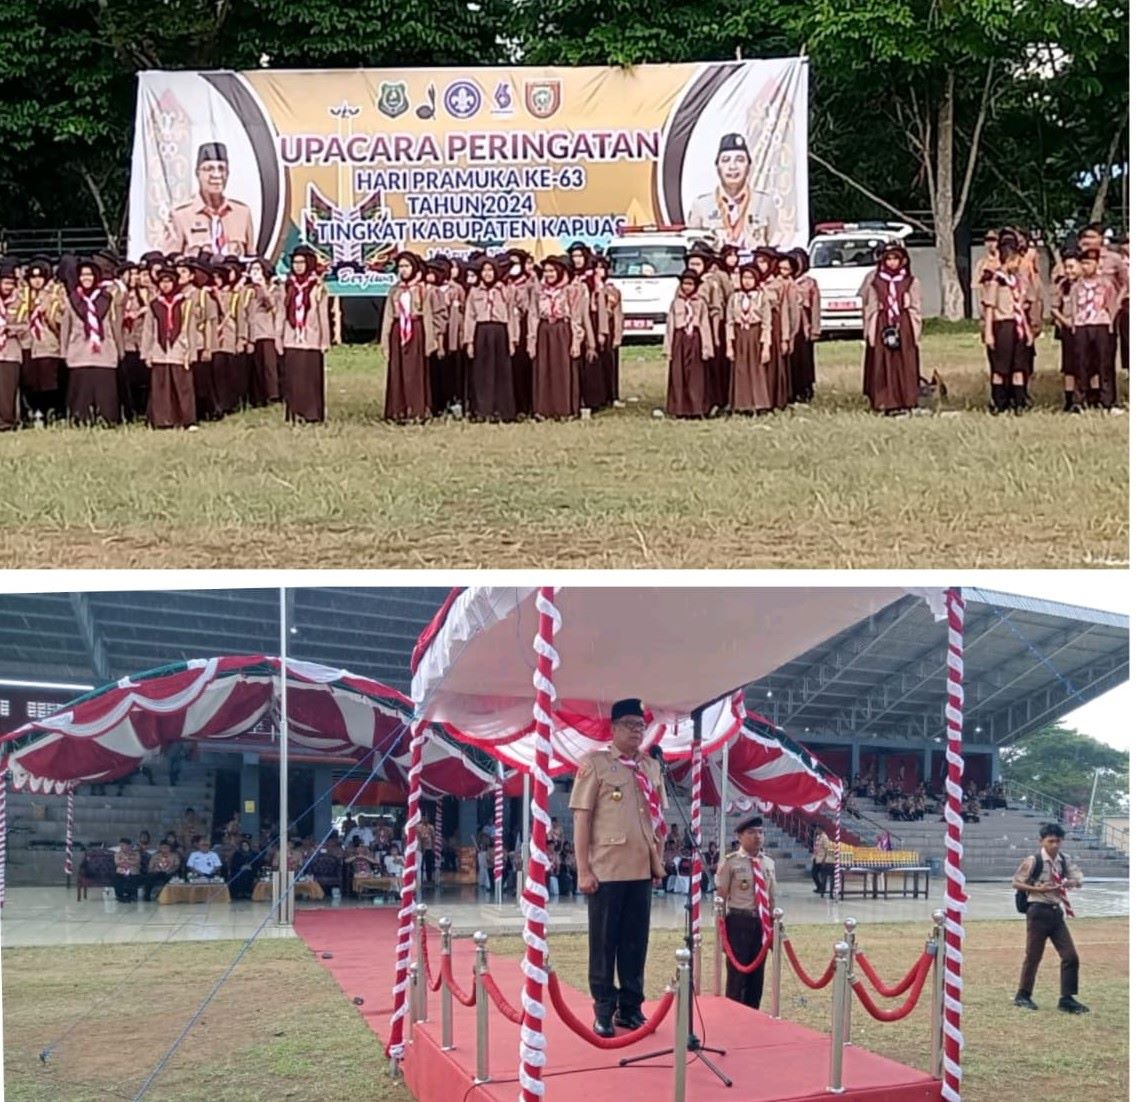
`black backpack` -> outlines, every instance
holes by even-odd
[[[1028,905],[1027,892],[1020,890],[1015,890],[1015,910],[1022,915],[1027,913]],[[1034,884],[1042,871],[1043,861],[1041,853],[1036,853],[1033,862],[1031,873],[1027,880]],[[1067,870],[1065,856],[1062,852],[1059,856],[1061,877],[1066,878]]]

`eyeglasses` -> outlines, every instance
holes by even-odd
[[[646,732],[646,724],[643,720],[627,719],[622,719],[617,722],[617,725],[622,726],[630,730],[634,730],[640,733]]]

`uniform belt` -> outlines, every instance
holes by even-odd
[[[741,915],[751,917],[757,917],[757,912],[755,909],[737,908],[732,908],[730,907],[726,909],[726,914],[731,915]]]
[[[1060,908],[1061,904],[1048,901],[1034,901],[1028,904],[1029,907],[1034,906],[1042,906],[1056,908]]]

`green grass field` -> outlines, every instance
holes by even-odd
[[[664,398],[665,374],[659,346],[630,347],[622,354],[622,390],[629,405],[581,423],[474,425],[449,421],[416,427],[382,422],[383,373],[374,346],[335,348],[328,359],[329,423],[318,427],[287,427],[278,408],[247,413],[192,434],[55,428],[0,436],[0,565],[7,567],[597,567],[1076,567],[1125,565],[1128,552],[1128,416],[1063,416],[1055,346],[1045,338],[1034,392],[1037,408],[1020,419],[988,416],[982,352],[971,328],[932,325],[923,348],[924,371],[939,370],[950,391],[939,415],[887,420],[866,412],[860,393],[861,345],[852,341],[825,342],[819,349],[819,394],[814,407],[761,418],[680,423],[651,417]]]
[[[12,1102],[93,1102],[132,1097],[238,950],[236,942],[197,942],[164,947],[119,945],[7,950],[3,953],[5,1097]],[[387,1077],[382,1047],[334,981],[299,940],[259,942],[228,981],[146,1096],[152,1102],[210,1098],[218,1102],[266,1102],[270,1099],[358,1098],[376,1102],[410,1102],[410,1093]],[[1003,1102],[1018,1092],[1036,1102],[1116,1102],[1127,1097],[1128,987],[1128,920],[1080,919],[1073,928],[1082,963],[1080,996],[1094,1010],[1077,1019],[1057,1013],[1057,960],[1048,949],[1036,988],[1037,1013],[1022,1012],[1011,1006],[1022,952],[1021,922],[972,922],[966,930],[964,986],[964,1089],[969,1102]],[[879,1024],[855,1006],[851,1039],[856,1043],[917,1068],[927,1067],[931,1007],[927,989],[911,1016],[895,1024]],[[862,924],[858,940],[887,983],[898,980],[921,950],[928,924]],[[823,1031],[829,1027],[829,992],[810,992],[784,967],[783,1012],[786,1018]],[[828,926],[800,926],[789,931],[806,970],[820,973],[839,930]],[[585,935],[551,936],[551,957],[565,982],[585,988]],[[646,987],[652,999],[660,994],[671,973],[676,932],[653,930]],[[149,960],[113,999],[79,1020],[145,956]],[[490,950],[517,959],[521,938],[495,938]],[[518,970],[512,962],[498,980],[509,998],[516,999]],[[365,1008],[390,1005],[389,990],[365,992]],[[70,1031],[45,1065],[37,1055]]]

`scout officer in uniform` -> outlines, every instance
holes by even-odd
[[[602,366],[601,374],[605,387],[605,406],[619,406],[619,358],[623,335],[623,314],[622,295],[620,289],[608,281],[611,270],[611,262],[606,256],[598,255],[594,265],[594,308],[598,318],[597,335],[599,348],[598,357]]]
[[[615,702],[611,707],[612,742],[609,748],[586,755],[580,763],[569,802],[572,811],[579,890],[588,897],[589,983],[595,1011],[594,1032],[601,1037],[614,1037],[614,1025],[634,1029],[645,1022],[641,1010],[650,920],[652,880],[666,875],[662,860],[663,839],[667,832],[664,816],[665,801],[659,764],[639,751],[646,727],[640,700],[627,699]],[[614,986],[614,965],[620,986]]]
[[[713,231],[719,246],[732,245],[744,250],[751,250],[771,243],[771,225],[773,221],[773,203],[770,194],[753,190],[749,181],[752,159],[745,137],[738,133],[728,133],[721,138],[715,164],[719,182],[715,190],[696,199],[687,219],[688,227]]]
[[[709,415],[725,407],[728,399],[729,383],[721,364],[726,362],[724,349],[725,339],[726,300],[723,293],[723,286],[718,277],[717,259],[714,250],[704,242],[696,241],[686,258],[687,266],[699,276],[698,296],[706,303],[709,324],[712,340],[710,348],[706,349],[708,362],[705,377],[705,399]]]
[[[726,334],[726,354],[732,370],[727,407],[735,414],[751,414],[771,411],[774,404],[767,370],[771,357],[771,303],[759,286],[759,272],[753,265],[747,264],[739,269],[740,289],[734,292],[728,302]]]
[[[217,257],[230,252],[250,255],[255,247],[251,210],[245,203],[225,197],[224,191],[229,179],[229,163],[226,145],[212,141],[199,146],[196,165],[198,193],[194,198],[174,207],[164,232],[163,250],[185,253],[205,248]]]
[[[10,431],[20,426],[19,393],[23,354],[21,343],[26,326],[24,297],[18,286],[18,263],[11,259],[0,260],[0,431]]]
[[[735,960],[744,967],[752,963],[772,934],[776,887],[775,864],[763,851],[763,822],[760,815],[742,820],[735,828],[740,847],[721,861],[715,875],[716,893],[724,900],[727,937]],[[726,997],[755,1009],[760,1007],[764,981],[765,962],[751,973],[739,972],[728,958],[727,969]]]
[[[118,378],[120,401],[129,422],[145,414],[149,381],[145,364],[140,355],[140,334],[148,297],[141,284],[141,273],[138,266],[129,262],[119,268],[119,280],[123,287],[122,318],[123,346]]]
[[[815,344],[821,339],[820,294],[817,282],[809,275],[809,256],[803,248],[795,248],[788,253],[793,266],[794,282],[798,292],[800,326],[791,335],[790,366],[791,400],[795,402],[808,403],[813,400],[816,377],[815,360]]]
[[[173,268],[162,266],[154,275],[156,290],[150,297],[140,322],[140,353],[150,372],[147,419],[151,429],[194,428],[197,420],[193,368],[201,335],[196,315],[198,308],[194,295],[178,288],[178,276]]]
[[[519,417],[530,417],[533,412],[533,366],[529,351],[529,330],[537,325],[536,310],[537,280],[530,265],[531,257],[522,249],[510,249],[507,254],[510,264],[507,283],[517,320],[518,332],[517,346],[512,359],[515,401]]]
[[[1000,233],[993,229],[986,232],[984,239],[985,252],[976,263],[973,270],[972,287],[978,294],[981,289],[984,275],[996,271],[1000,266],[998,251]]]
[[[28,325],[26,337],[28,356],[23,368],[22,385],[25,400],[33,415],[44,418],[63,415],[62,401],[65,376],[60,356],[59,333],[63,288],[52,277],[52,266],[46,258],[37,258],[30,263],[26,272],[27,286],[25,291]]]

